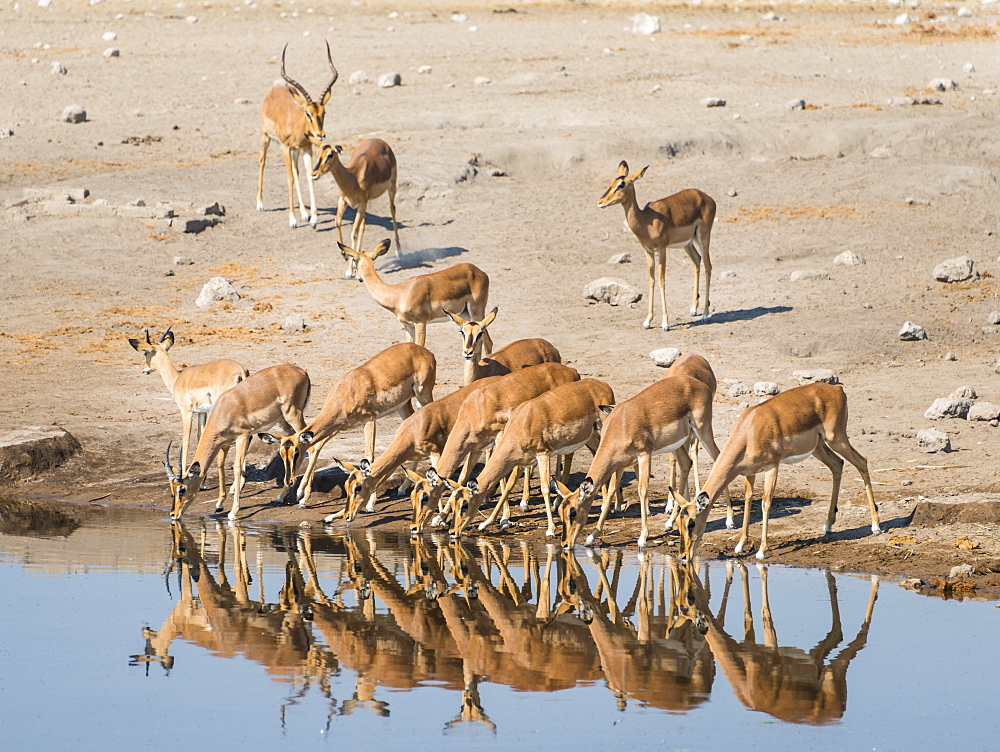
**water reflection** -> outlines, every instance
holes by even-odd
[[[841,719],[846,709],[847,667],[865,646],[879,584],[874,578],[860,631],[831,661],[829,657],[844,639],[834,576],[825,573],[830,613],[830,631],[811,649],[779,645],[771,608],[766,567],[760,567],[763,643],[756,641],[748,572],[741,563],[728,565],[721,599],[712,612],[710,583],[672,557],[643,555],[635,568],[631,554],[606,550],[582,561],[555,548],[481,540],[475,545],[429,537],[411,539],[361,531],[319,532],[308,527],[280,530],[271,535],[274,550],[284,554],[284,575],[278,590],[264,593],[263,553],[258,549],[256,577],[247,558],[247,532],[238,523],[193,531],[174,522],[166,583],[174,582],[176,602],[158,629],[143,628],[144,652],[131,657],[133,665],[159,664],[167,673],[175,666],[170,647],[178,638],[222,657],[242,656],[263,666],[269,677],[292,685],[284,706],[295,705],[313,686],[324,696],[331,717],[361,713],[379,717],[391,716],[390,691],[433,685],[460,694],[455,714],[438,721],[446,732],[465,726],[496,731],[479,689],[484,681],[522,691],[550,692],[585,685],[605,685],[619,710],[634,704],[683,715],[709,701],[719,666],[741,704],[790,723],[823,724]],[[737,571],[742,589],[744,623],[740,640],[727,633],[725,619]],[[331,680],[346,669],[354,674],[353,693],[339,701],[332,696]]]

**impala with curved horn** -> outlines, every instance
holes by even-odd
[[[281,75],[287,84],[273,87],[264,100],[261,117],[262,132],[256,205],[257,211],[263,211],[263,181],[267,151],[272,139],[281,145],[287,174],[289,199],[288,198],[289,226],[294,229],[298,224],[294,213],[293,192],[297,195],[302,219],[316,226],[318,219],[313,183],[309,181],[310,212],[307,212],[303,201],[299,175],[299,159],[304,153],[311,160],[313,146],[319,146],[325,135],[324,128],[325,106],[329,99],[331,90],[339,75],[331,56],[329,44],[326,44],[328,61],[333,75],[329,83],[315,103],[302,85],[287,76],[285,66],[286,43],[281,60]]]

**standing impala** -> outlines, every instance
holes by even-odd
[[[311,494],[311,487],[319,456],[326,443],[336,435],[361,423],[365,423],[366,455],[370,460],[374,455],[377,419],[394,412],[405,420],[414,412],[410,400],[415,398],[419,407],[431,403],[436,376],[436,359],[428,349],[405,342],[387,348],[360,366],[346,373],[331,390],[319,414],[306,425],[284,436],[261,434],[260,438],[267,443],[276,443],[284,463],[286,490],[294,484],[300,450],[309,448],[309,460],[297,494],[299,507],[305,507]]]
[[[627,162],[621,161],[618,173],[597,203],[603,208],[617,204],[623,205],[628,226],[635,235],[646,254],[648,279],[648,313],[643,325],[646,329],[652,328],[654,270],[659,263],[658,282],[662,312],[661,327],[666,332],[669,328],[665,298],[665,255],[668,248],[683,247],[694,267],[694,286],[690,315],[698,315],[701,269],[703,264],[706,279],[705,298],[702,320],[707,320],[710,309],[710,292],[712,265],[709,253],[711,232],[716,212],[716,202],[706,194],[696,189],[687,189],[650,203],[640,210],[635,195],[634,182],[643,176],[648,167],[629,175]]]
[[[333,63],[328,42],[326,46],[329,65],[333,74],[330,82],[319,98],[318,103],[313,101],[305,88],[285,74],[285,55],[287,43],[283,49],[281,63],[281,75],[288,86],[274,86],[264,100],[261,116],[261,142],[256,207],[258,211],[263,211],[263,182],[267,151],[272,139],[281,145],[287,176],[289,197],[288,202],[289,226],[294,229],[297,225],[294,209],[293,187],[298,199],[302,220],[316,226],[318,219],[313,183],[309,180],[310,212],[307,212],[303,201],[299,173],[299,157],[306,154],[311,161],[313,146],[319,146],[325,135],[324,127],[325,107],[329,99],[331,90],[338,77],[338,72]]]
[[[692,431],[715,459],[719,454],[712,427],[712,394],[704,383],[688,376],[677,375],[663,378],[630,399],[616,405],[604,422],[602,440],[585,479],[576,491],[571,492],[564,485],[556,484],[564,503],[559,510],[564,526],[563,546],[571,549],[587,521],[596,490],[608,484],[600,517],[594,531],[587,539],[588,545],[601,534],[612,494],[619,483],[619,471],[638,464],[638,486],[642,521],[638,545],[644,548],[648,535],[648,485],[651,474],[651,456],[665,452],[676,452],[680,469],[680,485],[685,488],[691,461],[685,448]]]
[[[776,486],[779,465],[797,463],[812,455],[829,468],[833,477],[831,499],[822,535],[829,535],[835,520],[844,463],[842,457],[848,460],[862,475],[871,516],[871,533],[880,534],[881,530],[866,458],[853,448],[847,434],[848,408],[846,394],[841,386],[822,383],[815,383],[791,389],[745,410],[739,417],[701,492],[694,503],[688,502],[670,488],[670,495],[688,519],[681,527],[685,558],[692,561],[704,531],[709,509],[720,493],[739,475],[745,476],[745,501],[742,534],[734,553],[741,554],[747,544],[754,479],[757,473],[765,473],[762,507],[761,542],[755,558],[762,559],[766,556],[769,511]]]
[[[182,438],[180,460],[182,468],[189,458],[189,447],[193,416],[197,414],[196,433],[196,444],[202,434],[208,412],[220,394],[245,379],[249,374],[248,370],[233,360],[220,359],[178,370],[171,362],[168,352],[176,342],[172,330],[168,328],[156,344],[151,340],[147,328],[144,342],[134,338],[128,340],[131,347],[145,356],[146,363],[143,374],[158,372],[181,412],[182,422]],[[220,477],[220,486],[225,484]]]
[[[546,536],[556,536],[549,486],[553,457],[562,456],[565,460],[563,476],[565,481],[568,476],[573,453],[585,445],[595,454],[600,440],[599,428],[602,406],[615,404],[613,389],[603,381],[589,378],[564,384],[522,404],[515,409],[481,474],[476,479],[457,489],[451,500],[454,523],[453,534],[457,538],[475,517],[482,503],[511,471],[516,471],[492,513],[478,528],[482,530],[500,515],[501,527],[508,527],[509,509],[506,502],[518,468],[534,463],[538,464],[540,488],[544,499],[548,524]]]
[[[332,146],[325,144],[320,147],[317,161],[311,175],[313,182],[327,172],[332,173],[340,193],[336,217],[336,226],[339,242],[343,242],[342,229],[342,218],[347,205],[356,210],[351,236],[351,248],[361,249],[366,223],[367,203],[388,191],[389,204],[395,239],[396,255],[400,256],[400,245],[396,215],[395,199],[397,180],[397,168],[395,155],[387,143],[377,138],[370,138],[362,141],[355,149],[346,165],[341,162],[339,156],[343,150],[340,145]],[[348,280],[356,274],[356,261],[351,259],[344,275]]]
[[[374,261],[389,250],[390,240],[385,238],[370,252],[362,252],[338,243],[344,259],[357,262],[357,278],[364,283],[374,301],[394,314],[403,327],[409,341],[421,346],[425,344],[427,324],[447,320],[447,313],[464,314],[478,320],[485,316],[489,293],[489,277],[479,267],[466,263],[457,264],[438,271],[413,277],[394,285],[384,282],[375,270]],[[492,353],[492,340],[484,329],[483,338],[485,354]]]
[[[235,519],[240,507],[240,495],[244,481],[245,458],[253,433],[279,425],[290,434],[304,426],[303,412],[308,402],[310,391],[310,380],[305,370],[290,364],[282,364],[258,371],[221,395],[211,410],[205,427],[196,449],[193,462],[183,471],[172,468],[168,460],[165,465],[173,496],[171,519],[180,519],[200,489],[209,464],[222,452],[221,463],[229,447],[235,444],[233,465],[234,479],[231,491],[234,497],[229,519]],[[220,479],[216,512],[221,511],[227,490]],[[282,502],[288,491],[287,486],[279,495],[278,502]]]
[[[561,362],[560,352],[547,340],[536,338],[517,340],[482,358],[483,339],[487,336],[487,328],[495,319],[498,309],[494,308],[481,320],[467,320],[458,315],[448,312],[448,316],[459,326],[463,340],[464,382],[467,385],[478,379],[490,376],[503,375],[527,366],[548,362]]]

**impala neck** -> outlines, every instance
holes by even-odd
[[[635,190],[633,185],[628,185],[624,192],[624,199],[622,203],[625,213],[626,221],[633,233],[636,233],[637,228],[645,226],[643,210],[639,207],[636,199]]]
[[[330,170],[341,192],[353,198],[355,196],[361,192],[356,176],[344,166],[340,160],[339,155],[334,155],[331,161]]]
[[[396,287],[383,281],[375,269],[374,261],[363,255],[359,255],[358,270],[369,293],[376,303],[388,310],[393,311],[398,298]]]
[[[415,447],[415,443],[409,435],[397,433],[395,438],[371,467],[369,479],[375,482],[373,488],[377,488],[382,482],[390,477],[395,470],[405,462],[415,458],[418,454]]]
[[[159,374],[168,390],[172,393],[176,382],[181,372],[173,366],[168,355],[165,351],[157,350],[155,354],[150,360],[150,364]]]

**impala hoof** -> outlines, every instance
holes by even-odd
[[[648,330],[652,328],[651,321],[647,320],[648,321],[644,321],[642,325],[643,329],[644,329]]]
[[[666,332],[669,331],[669,325],[667,322],[663,322],[661,325],[662,330]]]
[[[689,313],[692,317],[696,316],[698,311],[696,306],[691,308],[690,307]]]
[[[640,549],[646,547],[646,537],[645,535],[641,535],[637,541],[637,545]]]
[[[882,534],[883,531],[881,529],[879,525],[872,525],[871,529],[872,533],[872,535],[878,535]]]
[[[291,216],[289,219],[289,227],[294,230],[297,226],[297,221],[295,217]]]
[[[509,528],[510,527],[510,523],[509,519],[501,519],[499,523],[499,526],[501,530],[505,530]]]
[[[735,529],[735,523],[733,518],[729,518],[727,517],[725,525],[727,527],[725,528],[730,530]]]
[[[261,212],[264,211],[264,205],[262,201],[257,201],[256,204],[256,210]]]
[[[765,554],[762,550],[757,552],[755,557],[758,561],[762,561],[765,557]]]
[[[483,521],[485,522],[480,523],[477,528],[479,531],[483,531],[487,526],[487,522]]]
[[[237,515],[233,512],[230,512],[227,516],[228,520],[230,521],[234,521],[237,519]]]
[[[546,530],[546,537],[555,537],[556,533],[554,529],[550,528]]]
[[[589,534],[585,540],[584,545],[590,547],[594,546],[595,542],[595,537],[593,534]]]
[[[326,524],[331,524],[336,518],[335,513],[332,513],[323,518],[323,523]]]
[[[310,225],[315,229],[317,227],[318,223],[318,215],[312,215],[309,221]]]

